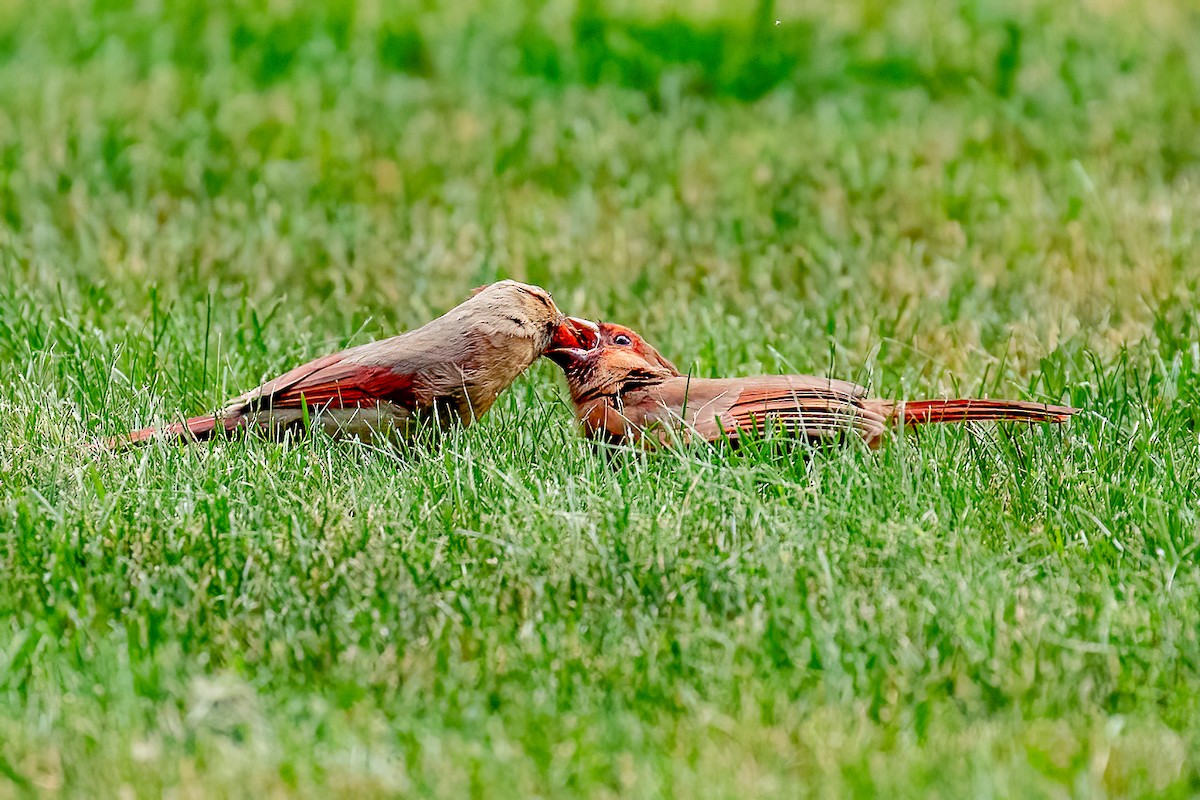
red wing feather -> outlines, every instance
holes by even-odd
[[[274,379],[270,380],[242,396],[239,400],[251,402],[283,394],[298,383],[344,363],[344,357],[340,352],[321,357],[293,369]]]
[[[383,401],[411,408],[417,405],[413,376],[395,373],[390,368],[346,361],[341,354],[334,354],[316,360],[293,370],[265,384],[244,396],[243,401],[257,408],[296,409],[304,405],[337,408],[372,407]]]
[[[837,398],[845,402],[851,402],[865,395],[865,390],[853,383],[823,379],[791,379],[751,384],[741,390],[734,405],[750,404],[761,402],[771,403],[785,401],[793,397],[814,397]]]
[[[807,382],[803,384],[755,386],[745,388],[722,417],[721,422],[730,436],[736,436],[736,430],[755,430],[761,433],[771,424],[780,424],[792,432],[814,439],[837,436],[853,430],[871,439],[882,426],[883,417],[865,409],[859,403],[860,387],[844,382]]]
[[[186,441],[199,441],[211,438],[218,433],[229,433],[246,424],[248,413],[267,409],[292,410],[307,405],[317,410],[324,408],[371,408],[384,401],[414,410],[421,404],[412,375],[399,374],[386,367],[361,364],[346,360],[343,354],[331,354],[300,366],[231,401],[219,415],[202,416],[159,428],[146,428],[107,441],[110,448],[147,441],[155,436]]]

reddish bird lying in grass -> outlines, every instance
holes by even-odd
[[[737,442],[748,431],[760,436],[774,430],[814,443],[839,439],[851,431],[875,448],[889,428],[937,423],[1002,420],[1035,423],[1063,423],[1079,409],[1021,401],[970,399],[901,401],[867,398],[865,389],[853,383],[814,376],[787,375],[724,379],[706,379],[686,376],[634,331],[611,323],[599,323],[599,338],[552,348],[545,354],[564,369],[578,419],[588,435],[607,442],[658,446],[675,439]]]
[[[142,442],[158,437],[193,442],[252,428],[275,438],[290,430],[300,431],[317,424],[334,436],[355,436],[367,441],[380,437],[404,440],[432,422],[442,427],[452,423],[468,424],[487,412],[500,393],[549,348],[583,347],[595,342],[595,324],[562,315],[546,290],[507,279],[478,289],[468,300],[420,328],[390,338],[327,355],[296,368],[230,401],[220,412],[157,428],[145,428],[111,440],[110,447]]]

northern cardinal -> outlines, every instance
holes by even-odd
[[[315,359],[230,401],[221,411],[159,428],[148,427],[110,441],[110,446],[141,442],[158,437],[195,442],[249,427],[277,437],[288,431],[319,425],[333,436],[356,436],[368,442],[378,435],[404,439],[432,419],[441,427],[455,421],[465,425],[486,413],[501,392],[550,347],[580,347],[595,343],[595,324],[562,315],[546,290],[506,279],[478,289],[468,300],[418,329]]]
[[[965,421],[1008,420],[1061,424],[1079,409],[1019,401],[968,399],[901,401],[867,398],[865,388],[849,382],[813,376],[787,375],[724,379],[705,379],[686,376],[634,331],[611,323],[600,323],[597,337],[550,349],[546,355],[565,370],[578,420],[589,435],[611,443],[662,445],[677,436],[683,440],[736,441],[746,430],[762,434],[774,428],[814,443],[838,438],[851,431],[875,448],[889,427]]]

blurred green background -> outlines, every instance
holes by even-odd
[[[1188,1],[902,0],[695,2],[7,2],[0,5],[0,795],[442,794],[455,796],[1194,795],[1200,791],[1200,584],[1197,567],[1197,279],[1200,186],[1200,9]],[[855,450],[786,462],[706,451],[607,460],[576,439],[554,366],[538,364],[481,424],[419,459],[319,441],[283,448],[255,441],[82,456],[88,438],[204,410],[311,356],[417,326],[499,276],[541,283],[569,313],[626,322],[696,375],[831,371],[893,397],[975,392],[1073,402],[1087,409],[1067,433],[946,430],[872,454]]]

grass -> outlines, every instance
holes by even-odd
[[[1193,796],[1200,792],[1200,476],[1197,253],[1200,242],[1200,16],[1188,2],[1021,2],[677,3],[235,4],[23,1],[0,7],[0,796],[797,796]],[[654,455],[598,454],[575,436],[560,375],[537,364],[480,424],[412,455],[317,439],[285,446],[253,440],[85,456],[88,439],[206,409],[303,359],[418,325],[499,275],[542,283],[570,313],[628,322],[695,375],[826,370],[893,397],[979,392],[1071,402],[1086,410],[1066,431],[951,427],[889,444],[799,457],[700,449]]]

